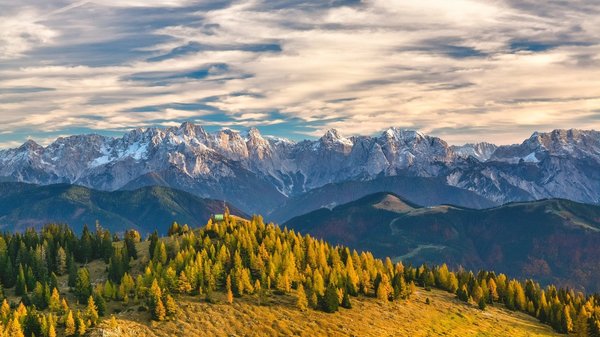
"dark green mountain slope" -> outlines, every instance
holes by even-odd
[[[0,229],[5,230],[22,230],[28,226],[40,227],[48,223],[68,223],[78,232],[85,223],[93,227],[98,220],[103,227],[117,232],[133,227],[144,233],[157,229],[160,233],[165,233],[169,225],[174,221],[192,226],[203,226],[211,214],[223,212],[224,205],[222,201],[200,198],[189,193],[165,187],[146,187],[131,191],[104,192],[77,186],[62,184],[57,185],[41,186],[18,183],[0,183]],[[244,213],[229,205],[232,214],[244,215]]]
[[[469,269],[487,268],[524,278],[533,277],[545,283],[556,283],[594,291],[600,290],[600,244],[600,207],[557,199],[508,204],[500,207],[481,210],[468,209],[453,206],[421,207],[409,203],[392,194],[386,193],[377,193],[330,210],[322,209],[292,219],[284,224],[288,227],[323,238],[333,243],[345,244],[358,249],[370,250],[379,256],[390,256],[417,264],[424,263],[449,263],[455,266],[461,265]]]
[[[280,206],[268,215],[268,219],[277,222],[284,222],[294,217],[322,208],[345,204],[371,194],[381,192],[392,192],[416,203],[427,206],[452,203],[461,206],[479,209],[492,207],[498,205],[474,192],[447,185],[442,179],[437,178],[392,176],[390,177],[382,177],[365,181],[351,181],[328,184],[287,200]]]

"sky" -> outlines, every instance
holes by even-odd
[[[344,135],[375,135],[392,126],[417,130],[440,137],[452,144],[485,141],[501,144],[519,143],[534,132],[560,128],[600,129],[600,1],[581,0],[317,0],[313,1],[143,0],[24,0],[0,2],[0,148],[14,147],[31,138],[44,145],[59,136],[84,133],[119,135],[135,127],[169,127],[191,120],[211,131],[223,128],[244,129],[255,125],[264,133],[298,140],[321,136],[327,129],[336,128]]]

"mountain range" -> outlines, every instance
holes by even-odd
[[[447,263],[453,267],[462,266],[470,270],[490,268],[518,278],[533,278],[547,284],[559,284],[589,291],[600,291],[600,265],[597,258],[600,254],[600,206],[584,204],[562,199],[550,199],[531,202],[511,203],[498,207],[480,210],[445,205],[430,207],[422,207],[389,193],[375,193],[355,201],[329,209],[325,208],[294,218],[285,223],[286,227],[324,239],[331,243],[346,245],[356,249],[372,251],[376,256],[390,256],[414,265],[425,263]]]
[[[321,139],[296,142],[281,138],[263,136],[253,127],[245,133],[229,130],[208,133],[200,126],[187,122],[178,127],[138,129],[116,138],[92,134],[63,137],[44,147],[31,140],[17,148],[0,151],[0,180],[44,185],[65,183],[79,185],[103,191],[132,190],[147,186],[166,186],[186,191],[203,198],[226,200],[248,213],[275,214],[278,221],[303,212],[288,212],[280,209],[311,196],[309,192],[339,184],[366,183],[372,185],[369,192],[394,191],[395,181],[386,179],[383,183],[369,183],[383,178],[400,177],[415,194],[420,194],[422,205],[445,203],[468,207],[486,207],[516,201],[536,200],[546,198],[562,198],[593,204],[600,202],[600,133],[595,131],[557,130],[547,133],[535,133],[521,144],[505,146],[484,143],[451,146],[441,139],[414,131],[390,128],[378,136],[343,137],[337,130],[328,130]],[[323,193],[312,193],[319,198],[310,201],[312,209],[347,202],[347,198],[321,198]],[[423,181],[443,187],[419,190]],[[441,197],[436,195],[441,189],[445,189]]]
[[[0,231],[22,231],[30,227],[40,228],[49,223],[69,224],[77,233],[87,224],[91,229],[97,223],[117,234],[128,229],[135,229],[146,235],[156,229],[162,235],[174,221],[194,227],[203,226],[212,214],[223,213],[225,206],[229,208],[232,214],[248,217],[245,213],[230,205],[224,205],[222,201],[203,199],[189,193],[165,187],[153,186],[130,191],[118,191],[110,192],[93,190],[85,187],[65,184],[42,186],[20,183],[0,183]]]

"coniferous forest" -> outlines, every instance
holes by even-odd
[[[232,303],[242,296],[255,296],[260,303],[271,296],[294,295],[296,307],[301,310],[317,310],[333,314],[339,310],[352,310],[352,301],[358,297],[373,297],[382,303],[408,299],[418,289],[440,289],[455,294],[457,298],[484,311],[489,306],[504,306],[510,310],[524,312],[562,333],[573,333],[577,336],[600,336],[600,297],[551,286],[542,286],[532,280],[517,280],[489,271],[450,270],[447,266],[411,266],[375,258],[368,252],[358,252],[342,246],[333,246],[323,241],[263,222],[262,216],[254,216],[250,221],[226,214],[223,221],[210,221],[199,231],[174,222],[165,238],[155,232],[143,240],[138,232],[131,230],[120,235],[112,234],[97,225],[93,233],[86,226],[78,236],[66,225],[48,225],[38,232],[31,229],[21,233],[5,233],[0,236],[0,269],[2,273],[2,303],[0,307],[0,336],[83,336],[104,319],[114,319],[108,311],[108,303],[119,303],[125,307],[134,305],[147,312],[148,318],[157,321],[172,319],[178,311],[177,296],[193,296],[209,303],[214,301],[217,293],[225,294],[226,301]],[[104,268],[99,276],[92,273],[88,267],[93,263],[100,264]],[[137,251],[146,246],[147,252]]]

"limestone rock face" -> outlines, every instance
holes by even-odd
[[[474,192],[496,203],[556,197],[591,203],[600,203],[600,133],[595,131],[557,130],[547,133],[536,133],[519,145],[501,146],[485,143],[450,146],[443,140],[414,131],[391,128],[377,136],[360,136],[346,137],[337,130],[328,130],[321,139],[296,142],[281,138],[264,136],[254,127],[243,133],[227,129],[208,134],[201,126],[186,122],[179,127],[136,129],[118,138],[90,134],[60,138],[44,148],[31,140],[17,148],[0,151],[0,180],[41,184],[70,183],[102,190],[128,189],[150,185],[166,185],[191,192],[203,197],[224,199],[249,212],[267,212],[276,207],[289,197],[302,194],[330,183],[370,180],[385,176],[430,177],[438,178],[447,184]]]

